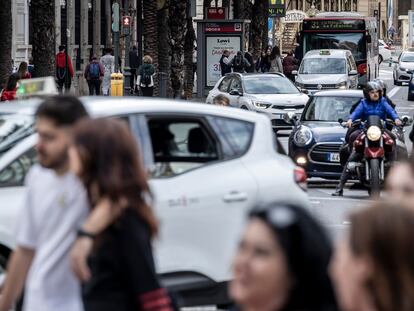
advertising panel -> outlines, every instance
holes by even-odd
[[[236,37],[232,36],[207,36],[206,39],[206,87],[213,87],[220,78],[221,77],[220,60],[224,50],[229,50],[230,54],[230,61],[241,49],[241,37],[239,36]]]

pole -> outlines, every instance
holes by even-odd
[[[131,77],[130,64],[129,54],[130,50],[131,36],[131,32],[129,28],[128,32],[129,31],[125,38],[125,60],[124,65],[125,63],[124,72],[125,79],[124,84],[124,89],[129,92],[133,91],[130,86],[131,80],[134,77]],[[127,12],[128,15],[131,16],[129,8],[129,0],[125,0],[124,3],[125,7],[123,12]],[[125,95],[128,92],[124,92]]]
[[[143,35],[143,28],[142,9],[142,0],[137,0],[137,36],[138,56],[138,61],[140,66],[142,64],[143,52],[143,39],[142,41]]]
[[[115,72],[119,72],[119,38],[120,40],[119,33],[119,28],[118,31],[114,31],[113,33],[114,49]],[[119,3],[117,0],[114,2]]]
[[[65,92],[66,94],[69,90],[70,81],[70,77],[68,61],[68,52],[70,40],[69,42],[70,35],[69,22],[69,3],[67,0],[66,5],[66,28],[67,34],[66,38],[65,57]]]

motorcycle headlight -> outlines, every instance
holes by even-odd
[[[339,89],[345,89],[347,88],[347,84],[346,81],[344,81],[342,82],[337,84],[336,87]]]
[[[381,129],[377,126],[370,126],[367,131],[367,136],[370,141],[378,141],[381,137]]]
[[[253,103],[256,108],[262,109],[266,109],[270,107],[272,105],[269,103],[258,101],[254,101]]]
[[[307,145],[311,142],[313,137],[312,132],[309,128],[305,127],[302,126],[294,135],[294,141],[297,146],[302,147]]]

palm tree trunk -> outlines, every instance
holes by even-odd
[[[32,27],[33,31],[32,46],[33,46],[32,53],[36,77],[55,76],[55,0],[37,0],[35,1],[31,1],[30,14],[32,17]]]
[[[162,78],[166,80],[166,97],[172,97],[171,81],[170,74],[171,62],[170,57],[171,53],[170,36],[170,31],[168,23],[169,17],[169,0],[166,0],[165,6],[158,10],[157,18],[159,39],[158,43],[158,47],[159,71],[161,76],[162,74]]]
[[[252,19],[251,28],[252,34],[253,54],[253,58],[256,59],[260,56],[261,51],[266,47],[263,44],[263,37],[266,36],[267,38],[267,28],[268,22],[267,24],[268,13],[266,9],[266,4],[269,0],[256,0],[253,6]]]
[[[188,15],[187,18],[187,31],[185,36],[184,53],[184,95],[185,99],[191,99],[192,97],[194,82],[193,61],[194,43],[196,39],[195,31],[193,27],[193,22],[192,17]]]
[[[157,19],[157,1],[151,0],[143,0],[143,13],[144,19],[143,23],[144,51],[144,55],[148,55],[152,57],[155,70],[156,74],[154,76],[154,94],[158,96],[158,80],[157,76],[158,70],[158,42]]]
[[[174,98],[181,96],[182,89],[183,73],[184,68],[183,65],[183,58],[184,46],[186,27],[186,13],[187,5],[186,1],[178,0],[171,0],[169,13],[171,17],[169,21],[169,26],[171,33],[171,82],[173,93]]]
[[[0,89],[2,88],[6,80],[12,71],[11,64],[12,37],[11,35],[12,31],[12,17],[11,0],[2,1],[2,5],[0,7],[0,29],[3,31],[0,31]]]

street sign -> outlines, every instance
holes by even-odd
[[[285,0],[269,0],[269,17],[285,17],[286,15],[286,13]]]
[[[208,7],[207,9],[206,7],[207,13],[207,19],[219,19],[223,20],[226,19],[226,8],[222,7]]]

